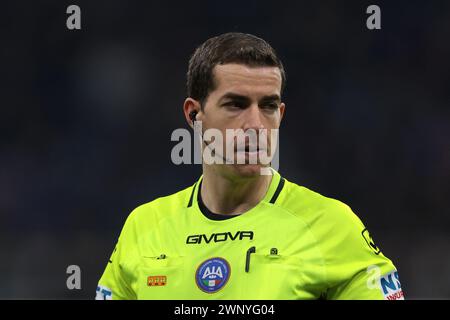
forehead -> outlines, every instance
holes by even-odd
[[[215,85],[215,90],[217,94],[227,91],[231,91],[237,93],[249,95],[260,93],[263,94],[280,94],[281,86],[281,74],[278,67],[264,66],[255,67],[238,64],[225,64],[223,65],[216,65],[213,70]]]

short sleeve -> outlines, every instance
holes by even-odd
[[[132,259],[131,253],[132,255],[133,250],[129,250],[132,230],[130,230],[130,216],[126,222],[119,237],[118,241],[103,273],[99,281],[96,291],[96,300],[132,300],[137,298],[132,288],[131,283],[131,279],[129,278],[124,270],[124,266],[128,260]]]
[[[404,299],[403,293],[397,270],[392,261],[384,255],[381,251],[375,244],[367,229],[356,215],[351,210],[348,206],[342,204],[337,221],[333,240],[328,242],[326,250],[327,254],[326,261],[326,269],[328,284],[327,290],[324,294],[327,299],[340,300],[395,300]]]

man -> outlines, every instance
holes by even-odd
[[[217,152],[215,156],[224,159],[224,164],[203,162],[203,176],[192,186],[175,194],[154,200],[135,209],[127,219],[116,246],[97,288],[97,299],[398,299],[403,297],[398,275],[392,262],[384,256],[373,242],[366,228],[348,206],[337,200],[331,199],[288,181],[273,169],[268,168],[272,175],[260,174],[267,165],[259,161],[251,163],[249,159],[275,149],[275,142],[268,133],[266,140],[260,139],[256,144],[246,137],[244,148],[223,141],[223,153]],[[209,39],[198,48],[190,59],[187,77],[188,98],[184,102],[184,115],[191,127],[201,121],[203,131],[214,129],[226,136],[227,129],[240,129],[244,132],[278,129],[286,108],[280,97],[285,84],[284,68],[273,49],[263,40],[252,35],[237,33],[228,33]],[[244,164],[237,164],[237,158],[246,159]],[[204,138],[203,151],[210,147]]]

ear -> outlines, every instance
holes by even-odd
[[[201,112],[200,103],[196,100],[189,97],[185,99],[183,107],[183,111],[185,116],[185,118],[191,128],[193,128],[193,124],[190,117],[190,113],[194,111],[195,111],[198,113],[200,113]]]
[[[285,109],[285,105],[286,104],[282,103],[280,105],[280,124],[284,116]]]

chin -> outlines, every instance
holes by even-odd
[[[267,166],[265,166],[258,164],[235,164],[233,165],[229,165],[230,169],[232,170],[234,174],[243,178],[249,178],[254,177],[261,176],[261,169]]]

